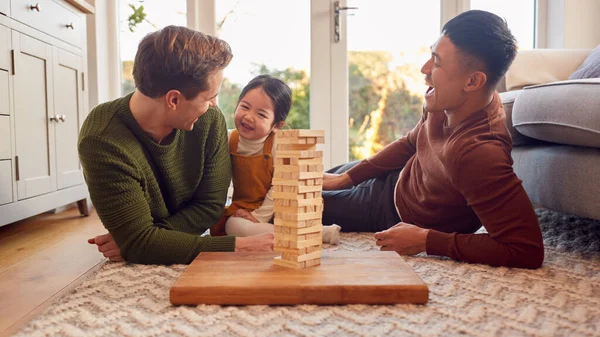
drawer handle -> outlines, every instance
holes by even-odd
[[[40,12],[41,9],[39,3],[34,4],[36,5],[30,5],[30,8],[32,11],[35,10],[39,12]]]
[[[58,120],[59,116],[57,115],[53,116],[52,116],[48,119],[52,122],[58,122]]]
[[[73,23],[69,23],[71,24],[66,24],[65,26],[66,28],[70,28],[70,29],[74,30],[74,26]]]
[[[67,118],[66,115],[62,114],[64,115],[59,115],[58,118],[61,122],[66,122]]]

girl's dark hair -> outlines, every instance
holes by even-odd
[[[458,49],[462,52],[465,59],[472,57],[483,63],[490,87],[495,87],[501,78],[506,72],[516,56],[517,50],[517,44],[515,38],[509,29],[505,20],[494,14],[485,11],[477,10],[470,10],[455,17],[446,23],[442,29],[442,34],[446,35]]]
[[[238,100],[238,104],[247,93],[251,90],[260,87],[262,88],[272,101],[275,108],[274,124],[284,121],[289,113],[292,101],[292,92],[288,85],[283,81],[277,78],[272,77],[269,75],[259,75],[250,81],[242,90]]]

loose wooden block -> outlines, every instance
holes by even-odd
[[[201,253],[187,268],[170,289],[170,302],[175,305],[215,304],[220,305],[281,305],[314,304],[326,305],[343,304],[381,304],[424,303],[428,302],[428,287],[402,258],[396,252],[380,251],[362,251],[358,252],[336,251],[323,251],[320,260],[320,265],[304,269],[285,268],[274,264],[273,258],[280,253],[225,252]]]

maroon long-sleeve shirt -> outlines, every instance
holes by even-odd
[[[511,267],[536,268],[542,265],[544,255],[542,237],[538,222],[530,200],[513,170],[511,154],[512,142],[505,124],[505,111],[496,92],[490,104],[456,126],[446,127],[447,116],[443,113],[429,113],[424,111],[421,121],[406,136],[390,144],[378,153],[355,166],[348,173],[354,184],[403,167],[396,188],[396,207],[403,222],[431,229],[427,237],[426,250],[428,254],[446,256],[461,261]],[[483,225],[489,234],[473,234]]]

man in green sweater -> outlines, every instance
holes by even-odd
[[[79,138],[79,153],[91,197],[100,218],[109,233],[90,239],[106,257],[113,261],[126,260],[133,263],[158,264],[190,263],[201,251],[271,251],[273,244],[273,233],[243,238],[200,236],[218,220],[222,213],[231,176],[225,119],[216,106],[216,100],[223,77],[222,72],[232,58],[229,45],[224,41],[184,27],[169,26],[148,35],[140,42],[135,59],[133,73],[137,89],[134,93],[96,107],[85,120]]]

